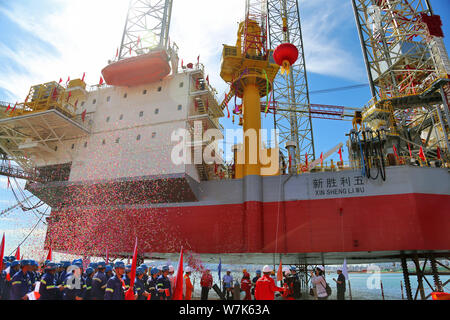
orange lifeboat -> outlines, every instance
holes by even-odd
[[[128,87],[137,86],[154,82],[161,80],[169,74],[171,70],[167,53],[163,50],[137,56],[118,61],[109,65],[102,70],[102,74],[107,84],[110,85],[122,87]]]
[[[433,300],[450,300],[450,293],[440,292],[432,292],[431,295]]]

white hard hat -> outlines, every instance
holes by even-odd
[[[267,266],[264,266],[262,271],[264,272],[262,273],[267,273],[272,272],[272,268],[268,265],[266,265]]]
[[[173,266],[169,266],[169,272],[174,272],[174,267]]]
[[[288,267],[283,267],[282,270],[284,273],[290,271]]]
[[[160,271],[162,271],[163,267],[164,266],[158,266],[157,270],[158,269]]]
[[[318,266],[318,267],[321,271],[325,271],[325,270],[324,266]]]
[[[192,272],[191,268],[190,267],[186,267],[185,269],[185,273],[189,273]]]
[[[284,274],[287,276],[291,274],[290,270],[286,270],[285,272],[284,270]]]

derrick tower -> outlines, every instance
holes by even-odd
[[[309,159],[315,159],[315,152],[313,132],[311,115],[309,110],[310,102],[303,41],[299,9],[298,0],[267,0],[268,10],[268,15],[269,43],[271,48],[275,48],[283,43],[290,43],[296,46],[299,51],[299,57],[296,63],[292,66],[290,74],[278,74],[274,81],[274,99],[277,105],[277,111],[275,115],[275,126],[279,131],[280,140],[279,143],[282,147],[286,142],[291,141],[296,145],[296,163],[305,163],[305,156],[307,153]]]
[[[368,75],[372,98],[361,114],[361,124],[372,130],[387,129],[388,140],[387,147],[389,152],[397,146],[400,155],[409,155],[411,148],[416,155],[421,147],[429,159],[449,158],[449,120],[448,101],[450,94],[449,80],[450,66],[448,55],[443,42],[442,22],[439,16],[434,14],[428,0],[352,0],[353,7]]]

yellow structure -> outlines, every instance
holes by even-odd
[[[17,104],[13,110],[7,114],[11,118],[19,116],[41,112],[54,109],[57,110],[69,118],[74,118],[77,113],[77,101],[82,99],[83,95],[87,94],[85,90],[86,86],[85,82],[79,79],[77,79],[70,82],[67,88],[55,82],[51,82],[33,86],[30,90],[25,102]]]
[[[273,51],[263,52],[262,46],[255,45],[257,36],[261,34],[261,27],[254,21],[247,22],[247,32],[245,30],[245,21],[240,24],[238,32],[236,46],[232,46],[224,45],[221,68],[221,76],[224,81],[230,84],[231,92],[243,100],[243,119],[244,141],[242,150],[236,150],[235,159],[235,168],[236,172],[235,177],[238,179],[251,175],[262,175],[261,169],[265,167],[260,162],[261,149],[262,147],[260,134],[261,124],[261,98],[266,96],[272,89],[272,84],[280,68],[275,62],[273,58]],[[275,151],[278,159],[278,149],[274,150],[268,150],[269,157]],[[277,174],[279,174],[279,164],[277,161]],[[243,33],[248,32],[246,37]]]

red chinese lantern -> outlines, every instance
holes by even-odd
[[[273,55],[275,61],[281,68],[281,74],[284,74],[285,70],[288,75],[290,72],[290,67],[297,61],[299,54],[297,47],[292,44],[288,43],[286,43],[279,45],[275,50]]]

